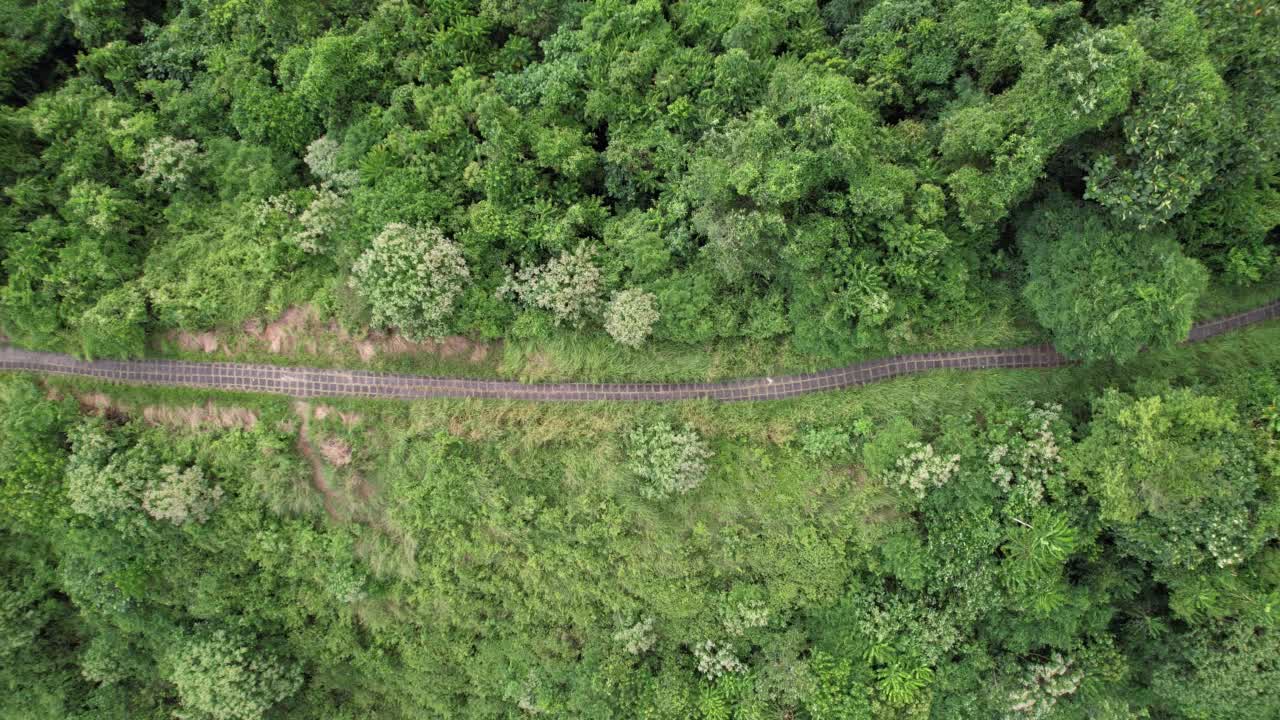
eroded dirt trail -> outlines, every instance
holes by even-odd
[[[312,477],[312,485],[322,496],[325,509],[331,520],[342,520],[342,515],[337,509],[341,500],[340,496],[330,485],[326,477],[323,462],[310,442],[309,436],[312,411],[310,403],[303,401],[294,402],[294,409],[300,419],[300,423],[296,445],[299,452],[309,465]]]

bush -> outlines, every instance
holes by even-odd
[[[101,296],[96,304],[81,315],[78,326],[82,354],[86,359],[105,358],[124,359],[141,356],[145,348],[145,335],[144,324],[147,318],[146,302],[142,292],[136,285],[130,284],[108,291]]]
[[[623,345],[634,348],[640,347],[652,332],[653,326],[659,318],[655,296],[651,293],[635,288],[615,293],[604,312],[604,328],[613,339]]]
[[[707,475],[707,461],[712,454],[702,439],[692,430],[677,431],[665,422],[637,429],[629,434],[629,468],[643,483],[639,492],[648,499],[661,499],[673,494],[684,494],[698,487]]]
[[[1111,359],[1121,362],[1131,359],[1145,346],[1167,348],[1186,338],[1192,322],[1196,301],[1207,285],[1207,271],[1196,261],[1184,256],[1172,236],[1164,232],[1139,232],[1119,227],[1107,216],[1093,208],[1057,195],[1038,206],[1018,233],[1027,260],[1029,277],[1024,293],[1039,321],[1053,333],[1055,346],[1067,356],[1088,361]]]
[[[448,320],[470,274],[460,248],[435,228],[416,228],[401,224],[390,224],[374,240],[372,246],[357,260],[352,269],[352,286],[365,296],[371,308],[374,324],[397,327],[410,339],[444,335]]]
[[[810,458],[817,460],[829,460],[840,456],[852,450],[852,439],[849,433],[838,427],[820,427],[807,429],[800,434],[799,439],[801,451]]]
[[[901,417],[896,417],[876,433],[872,439],[862,447],[862,462],[869,476],[877,478],[885,477],[893,471],[899,458],[903,455],[909,445],[919,441],[921,437],[920,433],[908,419]]]

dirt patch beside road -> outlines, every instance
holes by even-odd
[[[333,320],[324,320],[316,309],[310,306],[289,307],[273,320],[251,319],[242,324],[238,331],[210,331],[198,333],[183,331],[172,331],[166,335],[166,340],[186,352],[230,358],[242,353],[263,352],[286,357],[308,355],[347,360],[358,358],[361,362],[369,363],[378,358],[423,354],[433,355],[442,359],[477,365],[488,360],[495,346],[460,336],[412,341],[395,332],[365,329],[348,330]]]
[[[235,428],[248,429],[257,425],[259,419],[256,413],[244,407],[216,404],[210,400],[202,404],[180,405],[149,405],[137,406],[121,402],[101,392],[74,394],[82,413],[124,420],[138,416],[151,425],[193,430],[204,429],[230,429]]]

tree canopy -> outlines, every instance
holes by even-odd
[[[651,332],[612,333],[622,345],[776,339],[818,359],[880,349],[953,323],[1017,311],[1023,277],[1032,307],[1065,306],[1057,295],[1102,292],[1109,312],[1071,323],[1034,311],[1065,352],[1087,359],[1127,357],[1134,345],[1172,338],[1204,286],[1184,257],[1206,266],[1214,284],[1249,284],[1271,277],[1280,207],[1276,178],[1280,14],[1272,5],[1169,0],[1156,3],[1036,4],[1021,0],[725,2],[720,1],[399,3],[306,1],[251,4],[226,1],[24,3],[3,3],[5,87],[0,125],[5,201],[0,219],[0,321],[8,337],[27,346],[114,357],[141,354],[148,334],[226,327],[291,304],[311,303],[345,322],[486,339],[608,332],[602,304],[617,293],[652,297]],[[374,284],[373,257],[393,226],[440,233],[467,264],[466,289],[442,293],[449,277],[398,265]],[[1081,209],[1070,223],[1109,256],[1089,287],[1046,281],[1045,265],[1088,250],[1047,230],[1046,206],[1070,202]],[[351,283],[399,290],[381,299],[347,291]],[[1119,326],[1149,312],[1159,319],[1149,332]],[[1042,238],[1011,245],[1011,235]]]

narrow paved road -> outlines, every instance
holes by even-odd
[[[371,372],[248,364],[155,360],[85,362],[63,355],[0,347],[0,369],[86,377],[118,382],[278,394],[294,397],[352,397],[405,399],[436,398],[473,398],[542,401],[672,401],[704,398],[725,401],[769,400],[863,385],[903,375],[939,369],[1044,368],[1062,366],[1071,362],[1046,345],[1019,348],[932,353],[891,357],[813,373],[709,383],[578,383],[528,384],[510,381],[476,380]],[[1200,341],[1245,326],[1280,317],[1280,299],[1250,311],[1197,324],[1190,332],[1188,342]]]

